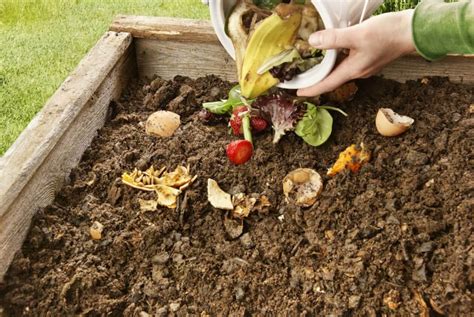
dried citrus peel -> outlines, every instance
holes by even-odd
[[[362,166],[370,160],[371,156],[370,151],[366,150],[362,142],[361,145],[357,146],[353,144],[340,153],[338,158],[333,166],[328,170],[327,175],[330,176],[334,176],[342,171],[347,169],[355,173],[359,171]]]
[[[189,175],[189,167],[179,166],[172,172],[165,172],[166,166],[156,171],[152,165],[150,168],[145,171],[141,171],[135,168],[132,173],[123,172],[122,179],[123,183],[134,188],[146,191],[154,191],[157,195],[157,203],[163,206],[174,209],[177,204],[177,198],[185,188],[186,188],[198,177]]]

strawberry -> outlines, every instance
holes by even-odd
[[[241,113],[248,111],[248,108],[245,106],[239,106],[234,109],[232,115],[230,119],[229,124],[232,129],[234,135],[242,135],[243,131],[242,130],[242,120]]]
[[[260,117],[251,117],[250,122],[252,128],[254,132],[258,133],[264,130],[268,127],[268,124],[266,120]]]
[[[242,164],[248,161],[251,157],[253,153],[253,146],[251,142],[247,140],[238,140],[234,141],[227,145],[226,149],[226,153],[230,161],[236,165]]]

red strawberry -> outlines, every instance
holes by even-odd
[[[239,106],[234,109],[230,120],[229,123],[232,129],[234,135],[242,135],[242,118],[240,114],[249,110],[246,106]]]
[[[251,157],[253,153],[253,146],[251,142],[247,140],[238,140],[234,141],[227,145],[226,153],[230,161],[235,164],[238,165],[242,164],[248,161]]]
[[[251,117],[250,122],[252,128],[254,132],[258,133],[264,130],[268,127],[268,124],[266,120],[260,117]]]

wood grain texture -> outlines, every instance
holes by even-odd
[[[32,216],[38,209],[51,203],[73,167],[77,165],[83,153],[104,123],[110,101],[119,97],[123,88],[131,76],[137,72],[131,34],[123,33],[107,32],[56,92],[32,121],[5,155],[0,163],[0,282],[16,251],[19,250],[28,231]]]
[[[151,77],[156,74],[165,79],[170,79],[177,75],[188,76],[192,78],[196,78],[210,74],[214,74],[226,80],[233,81],[237,81],[235,63],[232,59],[221,46],[215,43],[188,43],[172,41],[162,41],[150,39],[135,39],[138,68],[140,77]]]
[[[188,43],[172,41],[162,41],[150,39],[136,39],[136,44],[138,69],[140,77],[150,77],[157,75],[165,79],[170,79],[177,75],[182,75],[194,78],[213,74],[230,81],[237,81],[235,63],[219,43]],[[452,82],[474,84],[474,57],[449,56],[438,62],[428,62],[415,53],[401,58],[384,68],[379,75],[401,82],[413,80],[427,76],[448,76]]]
[[[195,78],[207,74],[215,74],[227,80],[236,81],[235,68],[234,62],[221,46],[209,21],[203,21],[184,19],[132,16],[119,16],[111,26],[111,30],[121,30],[129,32],[137,38],[136,43],[139,74],[143,77],[150,77],[156,74],[168,80],[176,75],[183,75]],[[440,61],[434,62],[428,62],[416,53],[401,58],[383,69],[381,73],[384,77],[402,82],[429,76],[448,76],[453,82],[474,84],[474,57],[450,56]]]
[[[386,78],[404,82],[408,80],[415,80],[427,76],[436,76],[449,77],[451,81],[458,83],[474,84],[474,56],[449,56],[439,61],[433,62],[429,62],[425,60],[420,56],[416,54],[412,54],[403,57],[393,62],[382,70],[381,74]]]
[[[211,23],[205,20],[184,19],[160,17],[134,16],[127,16],[119,15],[114,20],[110,28],[111,31],[122,32],[130,32],[134,38],[141,38],[176,41],[186,42],[209,43],[217,43],[218,39],[213,30]]]

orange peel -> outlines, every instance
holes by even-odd
[[[370,151],[366,150],[362,142],[359,147],[353,144],[340,153],[338,158],[332,167],[328,170],[327,175],[330,176],[334,176],[342,171],[347,169],[354,173],[358,172],[362,166],[370,160],[371,156]]]

